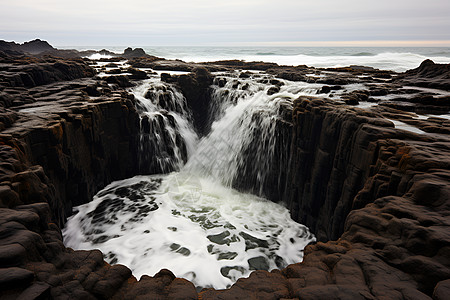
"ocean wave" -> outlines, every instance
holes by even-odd
[[[376,55],[376,53],[366,52],[358,52],[360,53],[356,53],[349,56],[372,56]]]
[[[277,55],[277,53],[273,52],[257,52],[256,55],[263,55],[261,56],[268,55]]]
[[[450,57],[442,56],[426,56],[419,54],[407,52],[385,52],[369,56],[339,55],[322,56],[301,54],[295,55],[234,55],[201,56],[197,55],[193,56],[183,57],[181,59],[186,61],[199,62],[209,62],[232,59],[238,59],[250,62],[253,61],[259,61],[268,62],[291,66],[304,65],[321,68],[329,68],[344,67],[352,65],[362,65],[384,70],[389,70],[401,72],[418,67],[423,60],[430,59],[437,63],[450,63]]]
[[[348,47],[236,47],[161,47],[154,46],[150,47],[143,47],[148,54],[169,59],[179,59],[190,62],[210,62],[214,61],[236,59],[248,61],[261,61],[293,66],[302,65],[325,68],[342,67],[353,65],[361,65],[368,66],[380,69],[402,72],[419,66],[421,62],[426,59],[430,59],[437,63],[450,63],[450,48],[439,47],[421,48],[393,47],[389,48],[367,47],[362,48]],[[108,47],[112,50],[116,50],[119,48],[114,48]]]

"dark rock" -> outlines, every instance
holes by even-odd
[[[134,85],[129,81],[129,80],[128,76],[124,75],[118,75],[114,76],[108,76],[106,79],[107,82],[111,84],[115,84],[122,88],[126,87],[130,87]]]
[[[18,44],[14,42],[6,42],[2,40],[0,40],[0,50],[10,50],[22,52],[27,52],[31,54],[37,54],[42,52],[51,50],[55,50],[48,42],[40,40],[41,39],[37,39],[27,42],[22,43],[24,44]]]
[[[39,299],[48,299],[51,297],[50,290],[51,286],[45,283],[44,283],[39,282],[32,285],[26,289],[19,295],[18,299],[28,299],[32,300]]]
[[[3,267],[7,267],[18,266],[22,265],[25,260],[25,257],[26,251],[24,247],[18,244],[11,244],[9,245],[1,245],[0,248],[0,265]]]
[[[55,61],[37,61],[36,63],[16,65],[8,65],[0,74],[0,81],[4,86],[15,87],[33,87],[60,81],[64,81],[93,76],[96,72],[84,62],[77,60],[64,60],[66,61],[57,60]]]
[[[176,77],[176,82],[180,87],[183,94],[186,97],[187,103],[193,113],[195,128],[201,133],[205,133],[208,128],[207,119],[208,113],[207,114],[209,99],[209,87],[213,82],[212,76],[206,68],[196,68],[193,72],[187,75],[181,75]]]
[[[249,266],[250,266],[250,270],[263,270],[268,271],[269,269],[269,265],[267,260],[265,257],[259,256],[260,257],[255,257],[248,260]]]
[[[1,187],[0,185],[0,207],[13,207],[18,205],[22,203],[19,197],[19,194],[6,185],[2,185]]]
[[[133,68],[128,68],[126,71],[132,74],[128,77],[133,80],[140,80],[147,79],[148,77],[147,73],[144,71]]]
[[[239,78],[249,78],[251,77],[251,73],[249,72],[243,72],[239,74]]]
[[[447,299],[449,294],[450,294],[450,279],[449,279],[442,281],[437,284],[435,289],[433,293],[433,299],[438,300],[442,300]]]
[[[291,299],[288,280],[281,275],[276,273],[271,273],[264,271],[256,271],[251,274],[249,278],[240,278],[230,289],[217,291],[213,290],[206,290],[201,292],[200,295],[201,299],[268,299]]]
[[[176,81],[170,74],[166,73],[161,73],[161,81],[168,82],[166,83],[171,83]]]
[[[274,86],[270,87],[267,91],[267,95],[269,95],[269,96],[277,93],[281,90],[280,89],[278,86]]]
[[[318,90],[318,94],[326,94],[331,92],[331,88],[330,86],[324,85],[320,90],[319,92]]]
[[[396,79],[405,84],[433,88],[441,89],[449,91],[450,89],[450,64],[436,64],[428,59],[423,61],[418,68],[407,71]]]
[[[126,58],[143,57],[147,55],[143,49],[141,48],[137,48],[133,49],[129,47],[130,48],[125,49],[123,55],[120,55]]]
[[[25,269],[14,267],[8,268],[0,268],[0,288],[2,289],[16,287],[27,287],[32,281],[34,277],[33,272]]]

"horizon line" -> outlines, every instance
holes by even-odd
[[[201,47],[253,47],[257,46],[262,47],[328,47],[450,47],[450,40],[365,40],[359,41],[292,41],[270,42],[234,42],[210,44],[204,44],[198,43],[194,45],[190,44],[156,45],[144,45],[140,46],[133,43],[128,44],[130,45],[80,45],[71,45],[48,42],[52,45],[66,47],[82,47],[86,46],[93,47],[127,47],[131,46],[136,47],[183,47],[187,46],[192,47],[196,46]]]

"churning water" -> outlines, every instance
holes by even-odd
[[[239,78],[237,72],[216,77],[216,83],[211,87],[210,132],[200,140],[193,128],[191,114],[182,95],[171,85],[154,78],[145,81],[131,90],[138,101],[138,108],[141,112],[141,142],[142,168],[149,168],[166,174],[136,177],[112,183],[99,192],[90,203],[77,207],[76,212],[69,220],[63,231],[66,245],[76,249],[100,249],[108,262],[124,264],[132,269],[134,275],[138,277],[144,274],[152,275],[164,268],[170,269],[177,276],[191,280],[197,286],[203,287],[226,288],[241,277],[249,275],[252,270],[282,268],[291,263],[300,262],[303,256],[303,248],[315,238],[306,227],[293,221],[286,208],[261,197],[269,168],[274,159],[277,136],[276,125],[285,121],[283,114],[291,109],[293,100],[300,95],[315,94],[322,86],[306,85],[280,80],[268,84],[271,79],[268,75],[255,73],[248,78]],[[256,191],[260,191],[260,196],[239,192],[231,188],[236,181],[246,180],[245,176],[252,176]],[[252,170],[243,170],[248,159],[252,159]],[[274,83],[278,88],[269,92]]]

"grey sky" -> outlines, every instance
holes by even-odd
[[[0,39],[13,40],[21,42],[36,38],[44,39],[57,46],[68,45],[146,45],[311,45],[324,43],[333,44],[350,41],[381,41],[385,44],[391,41],[415,41],[418,45],[424,41],[436,41],[422,44],[450,46],[450,0],[376,0],[308,0],[244,0],[240,1],[232,0],[217,1],[205,0],[182,1],[176,0],[119,0],[77,0],[0,0]]]

